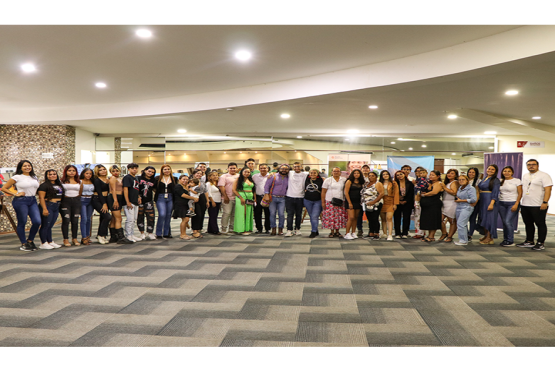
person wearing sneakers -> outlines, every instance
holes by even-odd
[[[520,207],[520,203],[522,196],[522,183],[520,179],[513,177],[514,171],[511,166],[505,166],[501,173],[501,179],[499,197],[499,215],[503,224],[503,234],[504,240],[499,244],[503,247],[514,246],[514,235],[515,223],[518,219],[518,215]]]
[[[237,164],[231,161],[228,165],[228,173],[222,175],[219,179],[218,184],[222,197],[222,205],[221,232],[226,234],[229,226],[229,233],[233,235],[234,226],[235,204],[236,197],[233,193],[233,183],[239,178],[239,174],[237,174]]]
[[[127,165],[128,173],[123,179],[122,183],[123,189],[123,195],[125,200],[126,206],[123,208],[126,216],[125,229],[125,238],[130,241],[135,242],[141,241],[142,239],[134,236],[134,226],[138,218],[138,214],[139,204],[141,204],[141,198],[139,194],[139,181],[136,175],[138,172],[138,164],[132,163]]]
[[[92,199],[92,205],[99,215],[99,224],[97,234],[97,239],[100,244],[105,244],[109,243],[108,230],[112,217],[108,205],[108,199],[109,187],[107,175],[108,171],[104,165],[99,164],[94,167],[94,178],[93,182],[95,187]]]
[[[287,212],[287,232],[284,237],[290,237],[294,234],[300,236],[302,231],[300,231],[302,220],[302,215],[304,204],[304,195],[305,183],[308,173],[302,171],[302,166],[300,162],[295,162],[292,169],[289,174],[288,186],[285,199],[285,204]],[[295,218],[295,230],[293,233],[293,218]]]
[[[45,181],[38,187],[39,203],[39,209],[42,221],[40,227],[39,234],[41,241],[40,249],[50,249],[62,247],[61,245],[54,243],[52,237],[52,229],[58,217],[59,213],[60,202],[64,194],[64,189],[57,173],[53,168],[45,172]]]
[[[475,187],[473,187],[467,175],[460,175],[458,178],[459,188],[455,197],[456,209],[456,219],[459,241],[453,243],[457,245],[467,245],[468,241],[468,222],[473,212],[474,208],[473,204],[477,201],[477,193]]]
[[[359,238],[355,233],[356,223],[360,214],[362,209],[361,200],[361,193],[365,182],[362,171],[358,169],[354,169],[350,174],[345,184],[344,193],[345,195],[348,218],[344,239],[353,240]]]
[[[521,213],[526,229],[526,239],[524,243],[516,245],[519,247],[525,247],[530,248],[535,251],[540,251],[545,249],[544,244],[547,234],[546,218],[548,207],[548,202],[550,198],[553,184],[550,176],[546,173],[539,170],[539,164],[537,160],[531,158],[526,164],[529,173],[523,175],[522,183],[523,193],[521,204]],[[538,229],[538,236],[536,244],[534,244],[535,225]]]
[[[147,166],[142,172],[139,178],[139,191],[141,199],[141,204],[139,204],[138,215],[138,221],[137,225],[141,235],[141,240],[156,240],[156,235],[154,234],[155,218],[155,213],[153,193],[155,186],[155,182],[154,182],[156,170],[153,166]],[[145,215],[146,217],[146,234],[145,234]]]

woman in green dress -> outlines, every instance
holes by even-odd
[[[248,167],[244,167],[241,171],[239,176],[233,186],[233,192],[236,197],[235,207],[234,232],[243,234],[244,235],[250,235],[253,230],[253,220],[254,200],[256,200],[255,189],[255,185],[251,176],[251,172]]]

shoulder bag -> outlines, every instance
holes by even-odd
[[[261,206],[264,207],[269,207],[272,200],[272,193],[274,188],[275,182],[275,178],[276,176],[274,174],[273,178],[272,185],[270,189],[270,191],[268,195],[269,197],[268,201],[265,201],[264,198],[261,200]]]

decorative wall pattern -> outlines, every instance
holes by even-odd
[[[115,137],[114,140],[115,157],[114,162],[119,165],[121,166],[121,137]]]
[[[66,165],[71,164],[75,162],[75,128],[67,125],[0,125],[0,167],[15,167],[20,160],[25,159],[31,161],[33,165],[40,182],[44,181],[44,172],[49,169],[54,169],[61,173]],[[0,216],[0,232],[12,231],[13,230],[9,222],[4,216]],[[4,197],[4,204],[15,219],[15,213],[11,205],[11,201],[12,197]],[[53,159],[43,159],[43,153],[53,153]]]

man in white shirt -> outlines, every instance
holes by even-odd
[[[272,178],[272,174],[268,173],[269,169],[269,164],[259,164],[259,173],[252,175],[253,180],[255,184],[256,200],[256,204],[254,210],[254,215],[255,225],[257,230],[257,234],[263,233],[262,224],[262,212],[264,212],[264,233],[269,235],[270,231],[270,211],[269,207],[262,207],[261,202],[265,193],[265,185],[267,180]]]
[[[285,199],[285,203],[287,214],[287,232],[284,237],[289,237],[293,235],[293,219],[295,216],[295,235],[301,236],[300,230],[302,221],[302,213],[304,205],[304,195],[305,183],[308,173],[306,172],[302,172],[302,166],[300,162],[295,162],[292,170],[290,171],[289,176],[288,186]]]
[[[539,165],[538,161],[534,159],[530,159],[526,164],[529,173],[524,175],[522,181],[522,187],[521,212],[526,231],[526,239],[524,243],[516,245],[519,247],[527,247],[535,251],[539,251],[544,250],[544,243],[547,235],[546,216],[553,183],[551,178],[547,173],[539,171]],[[538,229],[538,237],[536,245],[534,243],[535,225]]]

